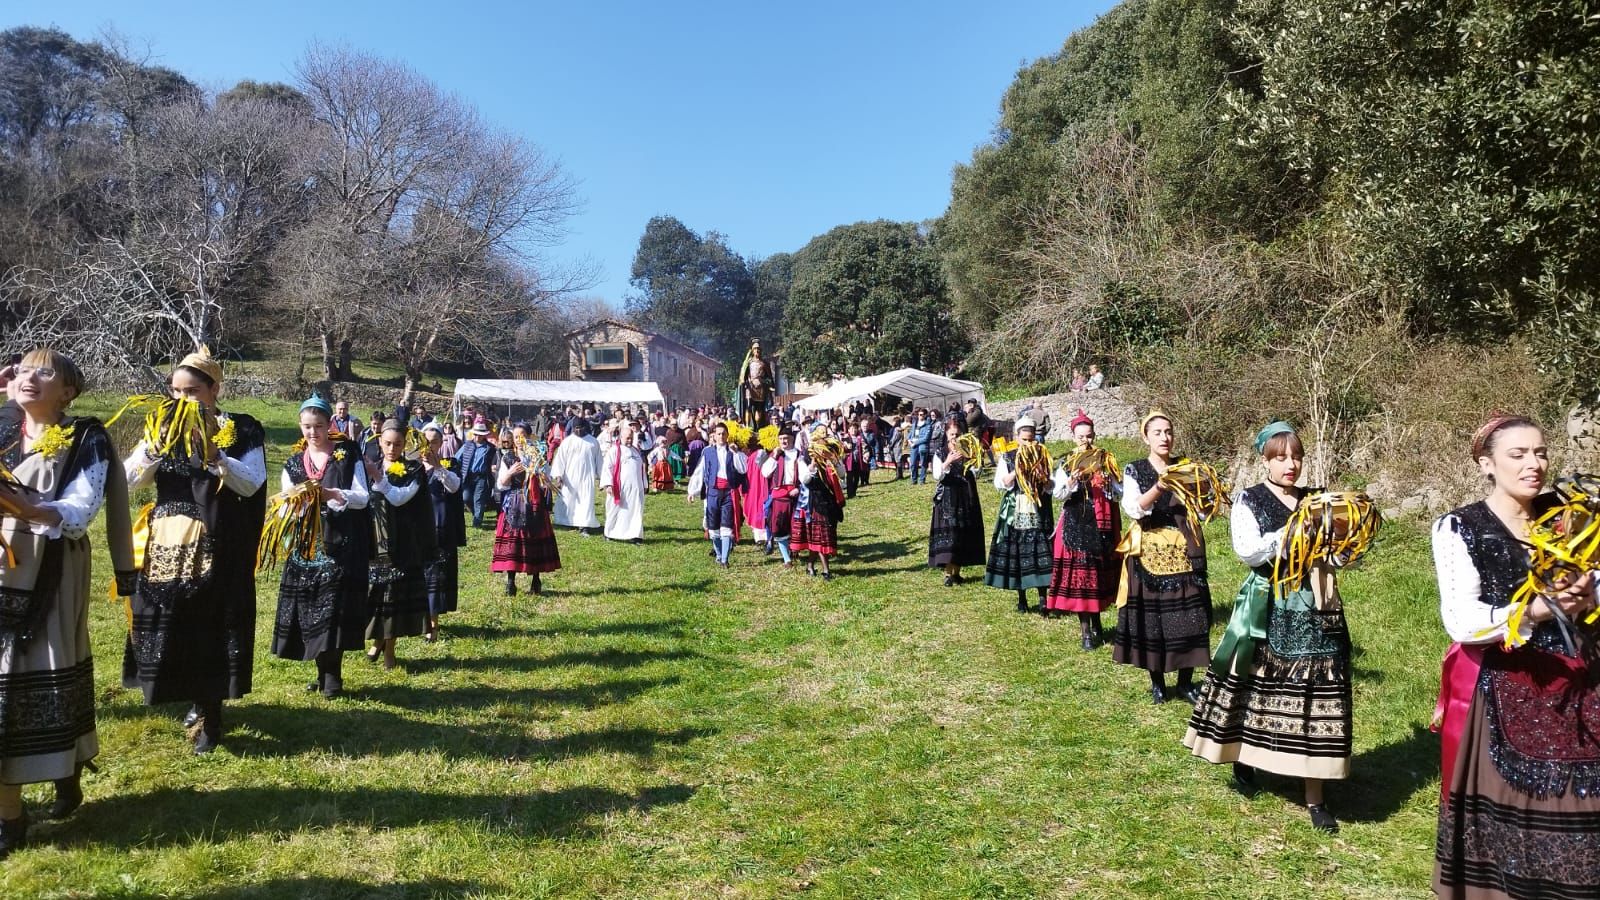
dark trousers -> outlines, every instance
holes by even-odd
[[[463,486],[464,500],[468,508],[472,510],[473,522],[474,527],[482,527],[485,513],[492,506],[491,499],[491,483],[489,478],[482,476],[476,476],[468,475]]]
[[[867,483],[870,471],[865,464],[847,470],[846,485],[847,498],[854,498],[859,486]]]

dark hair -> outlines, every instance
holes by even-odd
[[[1268,459],[1283,455],[1304,458],[1304,449],[1302,441],[1295,432],[1289,431],[1274,435],[1264,443],[1261,456]]]
[[[217,384],[214,378],[205,372],[193,366],[181,365],[174,368],[174,373],[181,371],[186,372],[196,377],[206,384],[210,388],[215,388]]]
[[[1471,453],[1474,460],[1493,454],[1497,441],[1497,437],[1501,432],[1513,428],[1530,427],[1544,433],[1544,429],[1535,421],[1529,417],[1521,415],[1497,415],[1482,425],[1473,436],[1471,442]]]

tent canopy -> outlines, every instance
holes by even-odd
[[[454,397],[457,406],[467,401],[479,401],[511,406],[553,403],[627,404],[634,403],[665,405],[663,396],[656,382],[613,382],[489,379],[459,379],[456,385]]]
[[[916,404],[944,404],[976,398],[982,405],[986,398],[981,383],[950,378],[909,368],[894,371],[855,379],[837,384],[820,393],[799,401],[798,406],[807,410],[829,409],[879,394],[891,394]]]

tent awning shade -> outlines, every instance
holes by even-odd
[[[459,379],[454,394],[456,402],[479,401],[513,405],[552,403],[641,403],[664,405],[663,396],[656,382],[627,382],[547,381],[500,379]]]
[[[891,394],[916,403],[934,403],[941,404],[976,399],[981,403],[985,402],[984,390],[981,383],[950,378],[909,368],[859,378],[837,384],[820,393],[799,401],[798,405],[803,409],[816,410],[830,409],[881,393]]]

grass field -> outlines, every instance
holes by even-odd
[[[1227,770],[1192,759],[1180,745],[1187,707],[1149,704],[1145,675],[1078,648],[1076,622],[1016,615],[1013,595],[974,584],[947,590],[924,564],[931,486],[873,483],[848,508],[834,582],[809,579],[742,545],[727,572],[713,567],[683,494],[650,497],[642,547],[560,534],[564,570],[546,578],[546,596],[505,598],[488,573],[488,533],[474,531],[463,557],[462,612],[447,617],[440,642],[401,641],[402,671],[387,672],[352,654],[346,664],[347,695],[331,702],[303,691],[312,666],[268,657],[276,579],[260,579],[256,692],[230,708],[225,747],[205,759],[191,756],[174,706],[147,708],[117,684],[124,627],[118,606],[98,601],[93,620],[100,689],[101,773],[86,777],[87,804],[69,821],[35,827],[34,846],[0,865],[0,897],[760,897],[790,895],[881,897],[1419,897],[1427,895],[1437,791],[1437,742],[1426,730],[1444,645],[1424,536],[1415,526],[1394,525],[1344,586],[1356,654],[1354,778],[1328,790],[1344,831],[1331,839],[1309,828],[1294,782],[1270,779],[1254,797],[1230,789]],[[1209,532],[1219,632],[1242,574],[1219,522]],[[293,434],[290,407],[254,405],[272,429],[274,473]],[[50,791],[35,787],[26,794],[37,812]],[[95,570],[103,594],[110,567]]]

